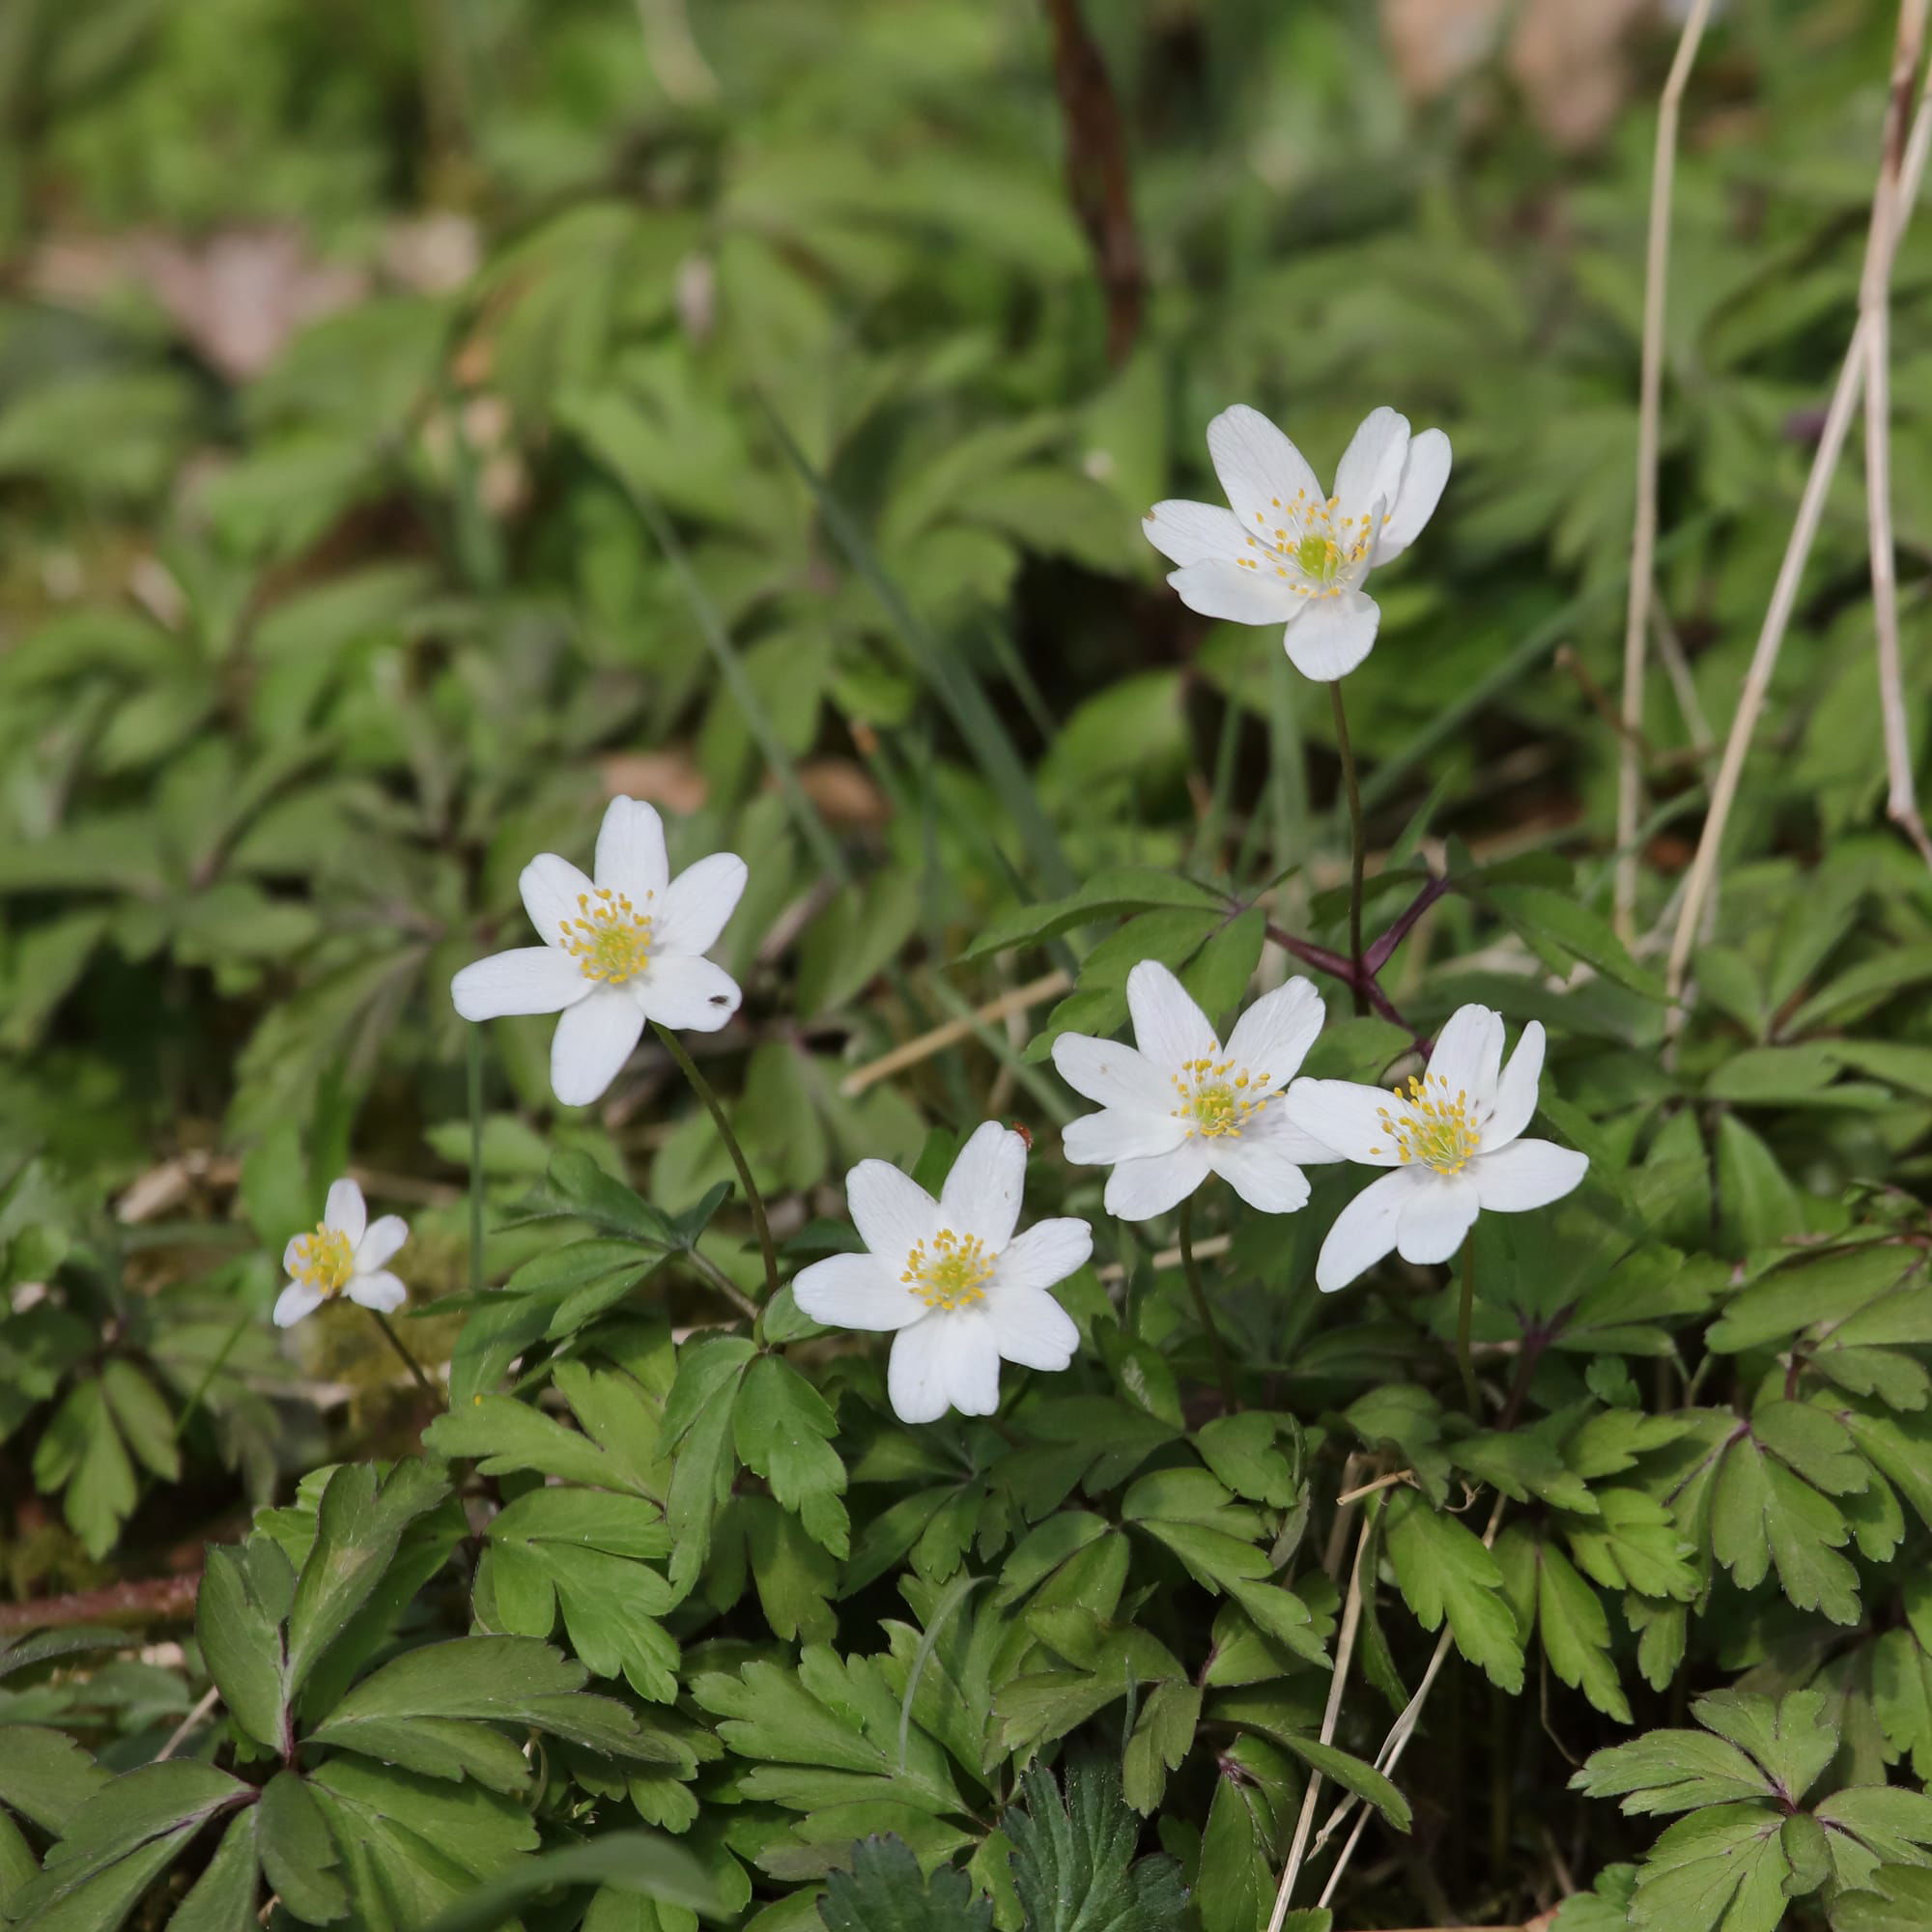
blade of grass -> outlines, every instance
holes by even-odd
[[[587,456],[617,484],[671,566],[722,676],[776,781],[789,811],[823,871],[842,886],[850,886],[853,876],[841,849],[805,790],[794,760],[781,739],[733,643],[724,617],[703,586],[674,528],[657,501],[614,466],[605,463],[594,443],[579,440]]]
[[[882,564],[867,535],[812,465],[769,399],[760,399],[783,451],[811,494],[828,531],[873,592],[892,624],[906,655],[952,717],[982,773],[1011,813],[1034,863],[1051,893],[1070,893],[1076,882],[1037,800],[1034,780],[977,678],[956,653],[915,612]]]
[[[1537,668],[1578,625],[1605,605],[1625,594],[1628,573],[1620,571],[1573,597],[1535,628],[1498,667],[1470,686],[1463,696],[1409,739],[1400,750],[1379,763],[1361,787],[1364,810],[1372,810],[1392,796],[1407,774],[1442,745],[1460,737],[1470,719]],[[1717,520],[1708,512],[1686,523],[1658,545],[1654,560],[1660,564],[1705,534]]]

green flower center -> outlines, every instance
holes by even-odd
[[[994,1263],[976,1235],[959,1236],[950,1229],[941,1229],[928,1243],[918,1243],[910,1252],[900,1280],[929,1308],[948,1311],[979,1304],[984,1300],[984,1285],[994,1273]]]
[[[1332,582],[1340,571],[1342,560],[1341,549],[1331,538],[1321,534],[1311,533],[1303,536],[1295,546],[1293,554],[1296,564],[1309,579],[1323,584]]]
[[[650,915],[639,913],[626,895],[603,888],[578,897],[579,917],[558,923],[561,948],[578,961],[586,978],[610,984],[622,984],[644,971],[650,956],[652,925]]]
[[[338,1293],[354,1274],[354,1253],[348,1236],[341,1232],[319,1223],[314,1232],[301,1237],[298,1244],[292,1275],[295,1280],[327,1295]]]

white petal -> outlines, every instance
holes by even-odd
[[[1238,1019],[1227,1042],[1226,1057],[1259,1079],[1264,1078],[1268,1091],[1285,1086],[1297,1069],[1323,1024],[1326,1008],[1309,980],[1297,977],[1258,999]]]
[[[663,915],[654,923],[652,947],[680,954],[702,954],[714,945],[743,894],[749,876],[747,864],[735,854],[718,853],[699,861],[673,879],[665,895]]]
[[[1186,1138],[1184,1123],[1169,1113],[1135,1107],[1107,1109],[1076,1119],[1062,1131],[1063,1152],[1069,1162],[1086,1165],[1112,1165],[1122,1160],[1148,1157],[1171,1151]]]
[[[368,1225],[365,1200],[358,1184],[347,1177],[335,1180],[328,1189],[324,1215],[325,1226],[346,1236],[353,1249],[362,1238]]]
[[[1186,566],[1213,557],[1233,559],[1246,552],[1246,535],[1235,514],[1226,508],[1179,498],[1159,502],[1143,518],[1143,529],[1150,542],[1176,565]]]
[[[1210,1024],[1177,977],[1164,965],[1151,959],[1136,963],[1126,978],[1126,996],[1139,1049],[1159,1070],[1170,1075],[1193,1059],[1220,1057],[1220,1042]]]
[[[1280,1145],[1258,1133],[1246,1132],[1238,1138],[1227,1137],[1208,1143],[1208,1155],[1213,1170],[1225,1179],[1247,1205],[1262,1212],[1279,1214],[1295,1211],[1307,1203],[1311,1187],[1301,1169]]]
[[[1533,1020],[1526,1025],[1498,1080],[1493,1108],[1481,1127],[1483,1151],[1489,1154],[1515,1141],[1528,1125],[1535,1112],[1546,1043],[1542,1024]]]
[[[793,1298],[800,1309],[817,1322],[867,1331],[896,1331],[923,1318],[928,1310],[897,1278],[896,1264],[870,1254],[840,1253],[801,1269],[792,1282]]]
[[[1057,1070],[1073,1090],[1103,1107],[1141,1107],[1163,1112],[1174,1103],[1171,1077],[1130,1045],[1067,1032],[1055,1038],[1051,1056]]]
[[[1460,1008],[1443,1026],[1431,1055],[1427,1071],[1431,1088],[1440,1082],[1450,1095],[1466,1094],[1468,1103],[1479,1119],[1489,1117],[1496,1103],[1505,1026],[1499,1013],[1481,1005],[1471,1004]]]
[[[304,1284],[292,1282],[282,1290],[273,1308],[272,1317],[275,1326],[291,1327],[318,1308],[326,1297],[320,1289]]]
[[[1391,1108],[1391,1094],[1378,1087],[1339,1080],[1300,1078],[1291,1086],[1282,1103],[1289,1122],[1346,1160],[1390,1167],[1398,1163],[1400,1153],[1380,1117]]]
[[[651,804],[621,795],[610,802],[598,837],[594,866],[596,885],[629,897],[639,914],[649,912],[652,897],[664,895],[669,879],[662,819]]]
[[[1001,1356],[997,1333],[991,1316],[983,1310],[968,1310],[945,1318],[945,1345],[940,1358],[952,1406],[964,1415],[991,1415],[998,1410],[1000,1398],[999,1370]]]
[[[894,1410],[901,1421],[914,1424],[935,1421],[946,1413],[950,1401],[946,1368],[951,1327],[955,1319],[934,1313],[899,1331],[895,1337],[889,1361],[888,1389]]]
[[[1467,1171],[1474,1179],[1482,1208],[1507,1212],[1524,1211],[1545,1206],[1572,1192],[1582,1180],[1589,1162],[1586,1155],[1541,1139],[1519,1139],[1494,1152],[1481,1153]]]
[[[1447,1262],[1455,1255],[1476,1220],[1481,1204],[1473,1174],[1440,1175],[1430,1169],[1411,1170],[1417,1181],[1404,1205],[1397,1225],[1397,1249],[1405,1260],[1421,1265]]]
[[[1317,1284],[1323,1293],[1345,1288],[1387,1255],[1395,1245],[1398,1221],[1417,1183],[1414,1170],[1403,1168],[1378,1178],[1343,1209],[1325,1238],[1317,1263]]]
[[[1169,573],[1167,582],[1188,608],[1205,616],[1225,621],[1253,624],[1288,623],[1310,601],[1297,596],[1287,579],[1262,567],[1248,569],[1235,562],[1210,557]]]
[[[1359,426],[1337,469],[1335,490],[1340,514],[1354,517],[1378,502],[1385,508],[1397,499],[1410,440],[1410,422],[1390,407],[1377,408]]]
[[[396,1254],[408,1238],[409,1229],[403,1218],[394,1214],[386,1214],[373,1221],[355,1249],[355,1265],[358,1272],[382,1267]]]
[[[477,961],[460,970],[451,980],[451,995],[456,1009],[464,1019],[478,1022],[510,1015],[538,1014],[560,1011],[585,995],[595,983],[584,975],[576,959],[556,947],[543,946],[507,951]]]
[[[1093,1232],[1088,1222],[1071,1216],[1044,1220],[1015,1236],[998,1258],[996,1302],[1004,1310],[1009,1295],[1044,1290],[1068,1277],[1089,1261],[1093,1246]]]
[[[1051,1295],[1039,1291],[1028,1291],[1001,1297],[991,1313],[1000,1355],[1009,1361],[1037,1370],[1052,1372],[1065,1370],[1079,1348],[1079,1330],[1073,1321]]]
[[[1272,526],[1281,508],[1292,506],[1298,491],[1315,499],[1326,498],[1311,468],[1289,439],[1264,416],[1248,406],[1236,406],[1214,417],[1206,435],[1212,463],[1245,535],[1253,526]]]
[[[741,988],[722,967],[702,957],[674,954],[653,958],[643,974],[626,987],[642,1015],[672,1029],[714,1033],[728,1023],[742,1003]]]
[[[1438,429],[1428,430],[1415,437],[1410,443],[1400,488],[1389,502],[1387,519],[1379,534],[1374,555],[1378,564],[1398,555],[1415,540],[1435,510],[1452,468],[1449,439]]]
[[[990,1252],[997,1255],[1012,1237],[1023,1197],[1027,1146],[1023,1136],[991,1121],[978,1128],[961,1149],[943,1186],[939,1207],[941,1224],[961,1235],[977,1235]]]
[[[938,1207],[924,1189],[889,1162],[867,1158],[849,1171],[846,1179],[847,1209],[856,1228],[871,1253],[895,1268],[902,1268],[913,1248],[930,1239],[940,1225]]]
[[[526,909],[540,936],[549,944],[558,943],[561,925],[580,917],[580,900],[594,893],[593,882],[576,867],[555,854],[540,854],[526,867],[520,876],[520,890]]]
[[[605,1093],[637,1044],[644,1019],[637,1002],[617,988],[600,988],[560,1016],[552,1043],[551,1075],[554,1093],[560,1103],[571,1107],[591,1104]]]
[[[1103,1198],[1106,1211],[1124,1221],[1141,1221],[1163,1214],[1194,1192],[1211,1172],[1200,1139],[1188,1141],[1170,1153],[1119,1163],[1110,1174]]]
[[[1318,682],[1332,682],[1350,672],[1366,659],[1374,644],[1379,624],[1379,611],[1374,600],[1358,589],[1350,589],[1331,596],[1312,596],[1299,602],[1298,613],[1285,631],[1284,646],[1292,663],[1302,674]]]
[[[390,1314],[405,1304],[408,1298],[408,1290],[400,1278],[392,1272],[380,1269],[366,1273],[359,1272],[351,1278],[346,1290],[349,1298],[362,1306]]]

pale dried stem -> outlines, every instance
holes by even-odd
[[[154,1762],[160,1762],[169,1758],[213,1711],[221,1697],[218,1685],[211,1684],[207,1690],[158,1750]]]
[[[1415,1692],[1397,1719],[1375,1761],[1375,1768],[1388,1776],[1397,1766],[1419,1723],[1422,1708],[1446,1660],[1452,1637],[1446,1621],[1438,1642]],[[1368,1819],[1367,1807],[1351,1796],[1341,1802],[1324,1825],[1312,1849],[1312,1855],[1319,1853],[1352,1808],[1358,1810],[1351,1833],[1343,1847],[1317,1901],[1318,1909],[1328,1906],[1359,1840]],[[1498,1496],[1482,1540],[1486,1548],[1492,1548],[1502,1520],[1505,1500]]]
[[[1861,392],[1866,363],[1867,318],[1861,316],[1840,370],[1790,536],[1730,729],[1696,854],[1687,879],[1666,969],[1667,991],[1674,1002],[1681,994],[1702,917],[1716,879],[1727,821],[1819,525],[1827,494]],[[1909,222],[1932,147],[1932,105],[1921,98],[1898,180],[1894,247]],[[1685,1014],[1679,1006],[1670,1018],[1673,1033],[1681,1024]]]
[[[991,1024],[1070,990],[1073,981],[1067,973],[1058,970],[1011,990],[969,1014],[951,1020],[898,1046],[844,1077],[839,1090],[844,1098],[854,1097],[880,1080],[918,1064],[973,1036],[979,1026]]]
[[[1322,1745],[1331,1745],[1336,1730],[1346,1680],[1360,1623],[1363,1588],[1362,1565],[1373,1526],[1372,1517],[1364,1522],[1357,1541],[1338,1638],[1334,1668],[1320,1735]],[[1322,1781],[1321,1775],[1311,1769],[1304,1799],[1266,1932],[1281,1932],[1307,1847]]]
[[[1681,103],[1710,13],[1712,0],[1693,0],[1660,101],[1649,208],[1634,512],[1624,650],[1617,826],[1614,916],[1617,932],[1627,945],[1633,940],[1640,857],[1635,842],[1642,810],[1641,760],[1650,601],[1653,595],[1658,517],[1658,480],[1670,223]]]
[[[1932,866],[1932,846],[1918,807],[1903,690],[1889,455],[1889,290],[1897,239],[1899,178],[1906,117],[1924,35],[1928,0],[1901,0],[1890,82],[1884,149],[1861,295],[1866,331],[1865,443],[1867,507],[1880,699],[1888,770],[1888,813]]]

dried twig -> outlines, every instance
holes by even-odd
[[[1634,511],[1624,653],[1614,902],[1616,929],[1627,945],[1634,936],[1634,909],[1639,869],[1636,837],[1642,808],[1641,749],[1649,603],[1654,591],[1662,387],[1671,206],[1681,102],[1711,9],[1711,0],[1692,0],[1660,102],[1649,210]]]
[[[1838,376],[1811,467],[1726,743],[1696,855],[1687,879],[1666,968],[1666,986],[1673,1001],[1681,994],[1704,909],[1715,882],[1726,824],[1823,511],[1825,498],[1861,392],[1866,363],[1867,319],[1861,315]],[[1932,146],[1932,102],[1921,97],[1899,175],[1894,247],[1909,222]],[[1675,1009],[1672,1026],[1682,1026],[1683,1009]]]
[[[85,1624],[128,1625],[187,1619],[193,1616],[201,1573],[196,1573],[118,1583],[99,1589],[0,1605],[0,1634]]]
[[[219,1686],[212,1683],[202,1697],[185,1718],[156,1753],[155,1761],[159,1762],[168,1759],[175,1751],[213,1711],[220,1697]]]
[[[1397,1719],[1375,1761],[1375,1768],[1387,1776],[1401,1759],[1419,1723],[1422,1707],[1446,1660],[1452,1639],[1447,1621],[1415,1692]],[[1368,1809],[1351,1796],[1345,1799],[1327,1820],[1314,1849],[1318,1852],[1353,1807],[1359,1810],[1352,1831],[1338,1856],[1318,1901],[1318,1908],[1326,1908],[1336,1890],[1367,1823]],[[1500,1527],[1505,1500],[1498,1496],[1483,1538],[1485,1548],[1492,1548]]]
[[[1363,1595],[1362,1566],[1375,1520],[1372,1515],[1363,1524],[1357,1542],[1338,1637],[1335,1663],[1320,1736],[1322,1745],[1331,1745],[1338,1722],[1342,1697],[1361,1617]],[[1280,1932],[1290,1906],[1293,1887],[1304,1859],[1322,1780],[1320,1774],[1311,1769],[1303,1802],[1266,1932]]]
[[[1882,159],[1861,292],[1866,355],[1865,420],[1866,491],[1880,699],[1888,768],[1888,811],[1932,867],[1932,844],[1918,807],[1902,679],[1889,456],[1889,290],[1897,238],[1897,209],[1904,140],[1913,84],[1923,43],[1928,0],[1902,0],[1896,35]]]
[[[878,1081],[920,1063],[972,1036],[978,1026],[990,1024],[1071,990],[1071,976],[1058,969],[1010,991],[964,1015],[943,1023],[844,1076],[839,1091],[844,1097],[854,1097]]]

